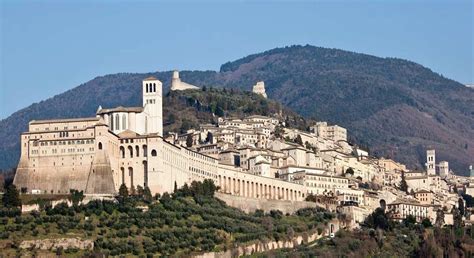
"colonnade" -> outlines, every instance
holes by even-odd
[[[283,200],[287,200],[294,201],[303,199],[303,193],[299,191],[287,187],[281,186],[277,186],[259,182],[255,182],[247,180],[242,179],[238,179],[226,176],[219,175],[218,182],[219,187],[221,192],[234,195],[245,197],[264,199]]]

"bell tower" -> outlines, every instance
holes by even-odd
[[[435,175],[436,173],[436,167],[435,150],[433,149],[429,150],[427,150],[427,159],[426,163],[427,173],[429,175]]]
[[[146,113],[145,122],[146,126],[145,126],[147,134],[153,133],[157,133],[158,135],[163,136],[163,132],[162,99],[162,84],[159,80],[154,77],[149,77],[144,79],[142,83],[143,97],[143,102],[144,112]]]

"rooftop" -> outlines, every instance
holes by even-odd
[[[78,122],[95,121],[99,121],[100,118],[94,117],[90,117],[86,118],[78,118],[60,119],[41,120],[33,120],[28,124],[42,124],[55,123],[59,123]]]
[[[108,109],[101,109],[97,111],[97,113],[98,115],[103,114],[117,112],[125,112],[129,113],[131,112],[135,113],[139,113],[143,112],[143,107],[126,107],[121,106],[117,107]]]

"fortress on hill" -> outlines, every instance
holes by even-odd
[[[16,186],[30,193],[66,194],[72,189],[83,190],[88,195],[112,195],[117,193],[121,184],[125,184],[128,188],[140,186],[149,188],[153,194],[173,191],[175,184],[179,187],[196,180],[212,179],[222,192],[247,197],[284,200],[304,200],[306,191],[304,185],[244,172],[242,168],[227,164],[223,164],[216,158],[167,141],[163,138],[162,83],[153,76],[142,80],[143,105],[139,107],[119,107],[107,109],[99,107],[95,117],[74,119],[34,120],[30,122],[28,131],[21,135],[21,155],[14,181]],[[194,89],[198,87],[182,82],[179,77],[179,73],[174,71],[172,81],[172,90]]]

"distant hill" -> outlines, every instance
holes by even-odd
[[[425,148],[437,148],[437,160],[448,160],[458,174],[466,173],[468,164],[474,164],[474,90],[452,80],[445,78],[418,64],[409,61],[393,58],[383,58],[340,50],[306,46],[283,47],[253,55],[222,65],[220,71],[183,71],[179,74],[184,81],[197,85],[250,90],[255,81],[264,80],[269,98],[276,100],[307,118],[325,120],[348,128],[350,135],[360,143],[369,145],[372,153],[382,156],[390,156],[413,167],[423,167]],[[90,116],[94,114],[98,106],[109,107],[121,105],[139,105],[141,101],[141,80],[152,75],[163,81],[166,92],[169,88],[171,72],[133,74],[123,73],[98,77],[73,89],[42,102],[34,104],[13,114],[0,122],[0,167],[8,167],[16,165],[19,153],[19,133],[26,130],[28,121],[32,119],[58,118]]]

